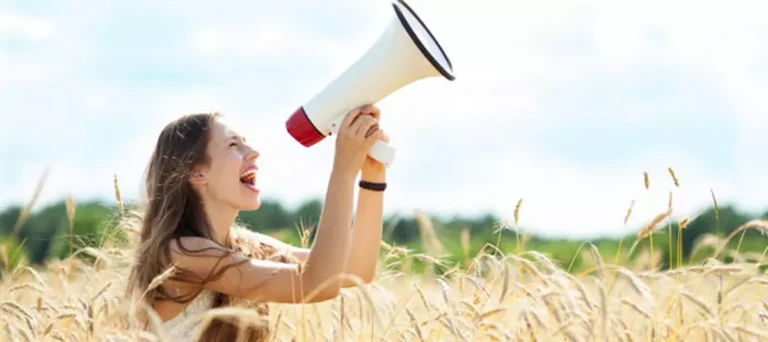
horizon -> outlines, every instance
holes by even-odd
[[[768,164],[761,154],[768,145],[768,96],[768,25],[759,13],[768,13],[768,2],[714,3],[650,1],[632,5],[592,1],[580,4],[552,1],[534,3],[484,1],[468,4],[462,1],[412,0],[411,4],[437,38],[455,67],[456,80],[426,79],[407,86],[377,104],[382,112],[382,124],[398,154],[389,172],[384,215],[418,209],[437,214],[471,216],[490,213],[508,220],[521,197],[520,224],[533,234],[575,239],[629,233],[667,207],[669,191],[673,191],[674,221],[711,207],[713,190],[719,204],[756,214],[768,210],[768,179],[760,173]],[[203,2],[73,2],[56,4],[0,2],[0,161],[0,208],[27,204],[46,165],[52,165],[50,176],[33,210],[72,195],[76,201],[99,199],[114,203],[113,176],[116,172],[124,201],[136,200],[142,173],[160,128],[183,113],[218,110],[234,122],[261,153],[259,181],[264,199],[276,200],[289,209],[308,199],[323,198],[332,160],[333,138],[306,149],[288,135],[283,124],[289,115],[358,58],[375,40],[392,17],[387,1],[338,0],[331,3],[242,3],[226,6]],[[637,201],[626,228],[622,224],[631,200]],[[681,186],[675,188],[667,167],[674,169]],[[645,171],[650,175],[650,190],[642,185]]]
[[[506,218],[494,211],[479,211],[468,214],[453,212],[436,212],[415,208],[409,212],[404,213],[400,210],[384,210],[384,220],[391,219],[397,216],[414,217],[415,211],[421,211],[433,219],[437,219],[444,222],[456,219],[480,219],[488,215],[494,216],[498,220],[505,224],[509,230],[519,229],[520,232],[529,233],[538,238],[549,239],[582,240],[593,240],[618,238],[633,234],[649,222],[638,222],[634,225],[628,225],[622,230],[600,232],[584,235],[564,235],[552,234],[539,227],[529,227],[524,224],[514,225],[511,218]],[[704,212],[718,208],[722,210],[729,207],[740,213],[757,218],[762,215],[768,215],[768,207],[755,210],[748,210],[730,202],[723,203],[712,198],[712,202],[691,211],[689,215],[680,218],[686,217],[692,221]],[[278,198],[262,197],[262,204],[269,202],[279,205],[288,212],[292,212],[298,209],[301,205],[311,201],[318,200],[322,202],[322,197],[306,198],[295,203],[286,203]],[[109,198],[100,196],[74,199],[76,204],[95,203],[111,207],[118,208],[116,196]],[[30,211],[30,215],[34,215],[49,206],[54,205],[64,205],[68,197],[52,198],[42,204],[37,200]],[[126,200],[121,191],[121,202],[124,207],[140,205],[141,199],[135,198]],[[28,205],[29,201],[16,203],[9,203],[0,207],[0,213],[14,206],[22,208]],[[634,206],[627,222],[632,222],[631,218],[634,213]],[[670,219],[664,219],[658,226],[662,225]],[[483,227],[488,230],[496,227]],[[243,210],[243,212],[254,211],[256,210]]]

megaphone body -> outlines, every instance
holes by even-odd
[[[455,79],[450,61],[437,41],[414,11],[402,0],[397,0],[392,3],[395,14],[393,19],[379,38],[360,58],[321,91],[296,110],[286,122],[286,128],[292,137],[306,147],[311,147],[331,134],[338,134],[339,126],[348,112],[363,105],[375,103],[408,84],[424,78],[441,76],[451,81]],[[377,141],[370,150],[369,155],[387,167],[391,166],[395,156],[395,148],[383,141]]]

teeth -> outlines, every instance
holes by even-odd
[[[257,172],[254,170],[250,170],[246,172],[241,175],[240,178],[248,177],[249,176],[253,175]]]
[[[242,183],[249,184],[253,185],[255,182],[255,178],[256,172],[255,170],[251,170],[241,175],[240,180]]]

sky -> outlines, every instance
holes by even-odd
[[[410,83],[376,104],[382,110],[382,124],[398,154],[388,173],[385,213],[411,214],[417,208],[440,216],[493,214],[510,221],[516,202],[523,198],[518,225],[536,234],[578,238],[629,233],[665,209],[672,190],[675,220],[694,215],[711,204],[711,190],[721,205],[732,204],[753,213],[768,210],[765,148],[768,144],[768,36],[767,1],[589,1],[413,0],[409,2],[436,36],[454,66],[455,81],[437,77]],[[209,1],[139,0],[130,2],[85,0],[53,1],[0,1],[0,207],[28,201],[45,166],[53,167],[37,207],[72,194],[78,202],[97,198],[113,201],[112,175],[117,174],[125,199],[137,198],[141,177],[158,134],[166,123],[185,113],[219,111],[226,115],[261,153],[259,183],[264,198],[277,199],[292,208],[308,198],[324,197],[332,162],[334,142],[331,137],[310,148],[302,147],[285,132],[285,119],[367,51],[393,17],[389,0],[279,1],[232,1],[222,4]],[[622,223],[632,200],[636,203],[628,225]],[[667,167],[676,171],[681,187],[674,186]],[[643,171],[650,175],[650,190],[643,188]]]

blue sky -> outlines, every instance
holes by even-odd
[[[582,237],[631,231],[665,208],[672,183],[666,167],[676,169],[682,188],[674,189],[675,219],[694,214],[709,203],[712,188],[720,201],[758,212],[768,208],[765,148],[768,144],[768,23],[761,16],[768,11],[766,2],[646,1],[632,4],[603,1],[504,1],[412,0],[413,5],[439,39],[454,64],[457,80],[429,79],[408,86],[379,103],[385,127],[399,153],[389,175],[386,210],[390,213],[423,209],[435,213],[472,215],[490,211],[509,219],[517,199],[524,198],[520,224],[541,235]],[[101,197],[112,200],[112,174],[117,171],[125,197],[136,198],[141,174],[160,128],[182,113],[220,110],[234,121],[262,153],[260,183],[265,197],[282,199],[288,206],[324,193],[333,152],[330,138],[308,150],[292,140],[284,130],[285,118],[361,55],[391,19],[388,1],[235,1],[222,4],[199,1],[111,1],[77,0],[57,2],[0,0],[0,206],[28,200],[44,167],[54,166],[40,203],[44,204],[71,193],[79,200]],[[636,207],[628,228],[621,225],[628,205],[634,198]],[[643,188],[642,171],[650,172],[651,192]]]

